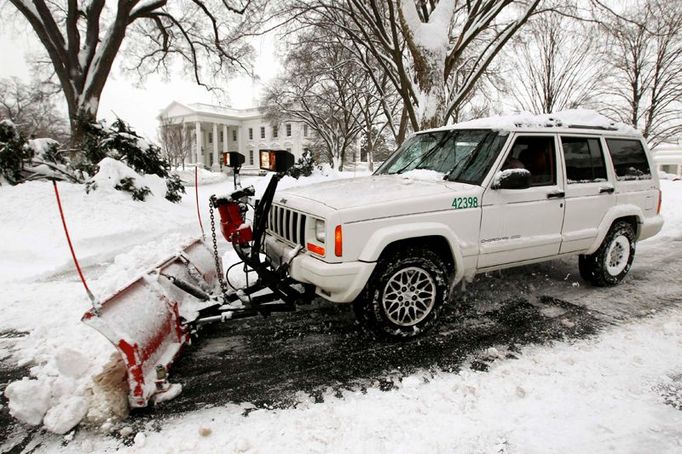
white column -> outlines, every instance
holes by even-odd
[[[249,165],[248,158],[244,150],[241,149],[240,143],[241,127],[239,126],[235,126],[236,132],[236,151],[240,153],[245,156],[245,162],[244,164],[248,166]]]
[[[192,156],[192,151],[191,138],[190,140],[191,134],[191,130],[187,124],[182,124],[183,131],[183,135],[182,146],[189,146],[188,154],[186,154],[183,161],[183,165],[191,162]]]
[[[220,170],[219,158],[219,154],[218,139],[219,139],[218,132],[218,127],[217,123],[213,123],[213,128],[212,132],[213,136],[213,159],[212,170]]]
[[[226,124],[223,124],[223,153],[227,153],[228,151],[228,139],[229,141],[228,132],[228,128]]]
[[[200,160],[202,155],[203,140],[200,122],[197,121],[195,125],[196,135],[196,151],[194,157],[194,164],[201,164]]]

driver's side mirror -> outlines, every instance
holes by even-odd
[[[531,177],[531,173],[526,169],[507,169],[497,173],[494,178],[491,188],[495,190],[500,189],[526,189],[530,187]]]

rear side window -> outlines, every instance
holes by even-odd
[[[608,139],[606,140],[618,180],[628,180],[651,179],[651,173],[649,165],[643,145],[639,140],[615,139]]]
[[[600,142],[598,138],[570,137],[561,137],[562,144],[566,166],[568,184],[598,182],[606,181],[607,177],[605,163]]]

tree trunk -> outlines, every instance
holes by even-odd
[[[399,126],[398,135],[396,139],[397,145],[398,146],[402,145],[406,137],[407,132],[407,128],[409,119],[407,109],[403,107]]]

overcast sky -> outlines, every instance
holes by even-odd
[[[174,100],[188,103],[195,102],[217,103],[215,97],[199,86],[189,77],[179,72],[166,81],[157,76],[150,76],[142,85],[133,75],[123,74],[115,68],[107,83],[100,103],[99,112],[100,118],[111,119],[118,116],[129,122],[141,133],[151,139],[156,139],[158,122],[156,117],[160,110]],[[264,37],[253,42],[256,52],[255,68],[260,77],[261,81],[253,81],[246,77],[239,77],[230,81],[227,85],[231,105],[236,108],[257,106],[263,83],[273,79],[279,69],[272,37]],[[0,53],[2,60],[0,67],[0,78],[17,77],[28,81],[31,75],[27,61],[40,50],[39,44],[32,30],[19,24],[0,30]]]

